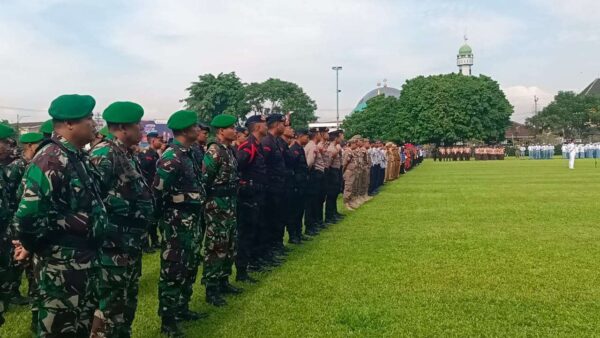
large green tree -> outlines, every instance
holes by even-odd
[[[450,144],[460,141],[478,140],[486,142],[496,142],[502,140],[513,110],[497,82],[486,76],[473,77],[456,74],[422,76],[409,80],[403,85],[399,99],[375,97],[367,102],[367,107],[362,111],[352,113],[345,121],[344,126],[348,131],[365,134],[364,136],[394,140],[403,140],[423,143]]]
[[[555,96],[553,101],[541,111],[537,114],[527,119],[526,124],[540,132],[550,132],[567,137],[583,137],[591,133],[597,133],[600,122],[600,97],[596,96],[579,95],[571,91],[561,91]]]
[[[304,91],[301,87],[294,83],[272,78],[260,83],[252,83],[246,86],[246,102],[250,107],[251,111],[258,114],[281,113],[294,112],[291,116],[291,123],[294,128],[301,128],[307,127],[308,123],[316,119],[314,113],[317,107],[316,103]]]
[[[245,101],[246,94],[244,85],[234,72],[229,73],[221,73],[216,76],[212,74],[208,74],[200,75],[198,81],[194,82],[186,89],[189,93],[188,97],[183,100],[187,109],[196,111],[201,121],[210,122],[215,115],[222,114],[227,114],[235,116],[243,120],[251,108]]]

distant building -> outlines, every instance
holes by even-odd
[[[525,125],[517,122],[511,121],[511,125],[506,129],[505,133],[505,137],[506,141],[510,141],[514,144],[521,144],[529,142],[535,138],[535,131],[530,129]]]
[[[459,73],[463,75],[472,75],[472,69],[474,56],[471,48],[466,42],[467,40],[465,36],[465,44],[460,47],[457,57],[457,65],[459,69]]]
[[[594,80],[580,93],[583,95],[587,95],[600,96],[600,78],[598,78]]]
[[[378,83],[378,87],[370,91],[363,96],[358,103],[353,112],[359,112],[363,110],[367,107],[367,101],[372,98],[379,95],[392,96],[398,98],[400,97],[400,90],[392,87],[387,87],[387,82],[385,79],[382,87]]]

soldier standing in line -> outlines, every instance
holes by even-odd
[[[200,220],[206,195],[202,181],[202,171],[191,147],[197,140],[199,130],[196,112],[182,110],[172,114],[166,125],[175,133],[173,143],[165,150],[157,164],[157,170],[153,185],[158,210],[157,214],[162,215],[159,225],[164,236],[161,249],[161,266],[158,290],[159,294],[159,306],[158,313],[162,319],[161,332],[174,337],[182,334],[176,322],[182,320],[195,320],[205,316],[189,310],[189,302],[191,298],[200,260],[201,241],[203,237]]]
[[[264,218],[265,198],[267,180],[266,167],[261,142],[262,138],[267,135],[267,127],[264,118],[260,115],[253,115],[246,120],[246,126],[250,132],[246,141],[238,145],[237,154],[239,178],[238,209],[238,247],[235,261],[237,274],[235,280],[245,282],[253,283],[257,281],[248,275],[248,270],[255,271],[262,271],[270,263],[263,259],[267,256],[268,248],[268,230],[265,226]]]
[[[332,224],[336,223],[341,219],[337,214],[337,198],[340,192],[341,186],[341,174],[342,160],[340,152],[338,148],[339,143],[340,131],[331,131],[328,135],[329,139],[329,145],[327,149],[328,156],[331,160],[327,174],[326,185],[327,183],[326,191],[325,222]]]
[[[329,144],[329,136],[328,131],[330,130],[326,127],[319,127],[320,141],[318,145],[317,143],[317,148],[321,156],[322,163],[323,169],[323,174],[322,183],[319,190],[319,199],[315,209],[316,220],[318,228],[324,229],[327,225],[324,219],[324,211],[325,201],[327,193],[327,188],[329,180],[328,172],[331,163],[331,159],[327,151]]]
[[[40,126],[39,132],[43,134],[43,138],[45,139],[49,139],[51,136],[53,132],[53,124],[52,119],[50,119],[46,121]]]
[[[204,235],[202,284],[206,285],[206,302],[215,306],[225,306],[226,302],[222,294],[238,294],[243,291],[231,285],[229,279],[234,261],[237,224],[236,217],[237,210],[236,203],[238,188],[238,164],[235,156],[235,152],[231,146],[236,137],[234,125],[237,120],[234,116],[222,114],[214,117],[210,125],[215,129],[216,141],[209,144],[203,162],[203,174],[206,185],[207,198],[204,210],[204,214],[206,225],[206,230]]]
[[[156,131],[147,133],[147,140],[149,144],[148,148],[138,154],[138,157],[143,176],[147,184],[150,185],[153,183],[156,172],[156,166],[162,152],[163,141]],[[155,216],[149,219],[148,236],[148,241],[145,240],[143,250],[146,252],[151,253],[160,248],[160,244],[158,236],[158,222]]]
[[[309,180],[306,192],[305,213],[305,235],[314,236],[318,233],[317,213],[319,200],[319,192],[323,183],[324,169],[323,159],[317,145],[320,141],[320,135],[316,129],[311,129],[308,134],[309,138],[309,142],[305,145],[304,149],[308,167],[309,169]]]
[[[301,244],[302,240],[309,240],[309,237],[304,236],[302,233],[303,228],[302,224],[304,212],[305,198],[305,192],[307,188],[309,177],[308,167],[304,150],[309,140],[308,130],[304,129],[296,130],[295,139],[290,147],[290,162],[293,172],[291,201],[290,218],[290,223],[288,228],[289,238],[289,242],[293,244]]]
[[[351,211],[355,210],[354,200],[355,194],[355,185],[357,170],[358,170],[357,161],[356,151],[358,136],[354,136],[348,141],[349,147],[344,151],[342,163],[343,167],[343,177],[345,185],[344,188],[343,197],[344,205],[346,209]]]
[[[284,254],[282,239],[281,235],[284,228],[285,216],[284,212],[285,208],[285,181],[287,168],[286,168],[284,156],[284,150],[279,139],[285,129],[285,117],[280,114],[273,114],[267,117],[268,134],[261,140],[267,171],[267,186],[266,205],[269,205],[269,209],[265,214],[265,220],[269,228],[270,246],[270,253],[266,256],[267,260],[277,260],[276,256]]]
[[[9,182],[5,174],[5,167],[9,163],[12,152],[12,148],[10,140],[14,135],[14,129],[8,125],[0,124],[0,327],[5,321],[3,315],[7,308],[11,297],[11,284],[14,278],[11,278],[12,256],[13,251],[10,239],[11,239],[10,226],[12,214],[10,206],[12,198],[9,186]]]
[[[39,296],[35,301],[38,312],[31,315],[37,319],[36,336],[49,337],[62,336],[89,337],[94,311],[99,306],[95,295],[97,275],[97,244],[103,240],[107,226],[107,216],[98,183],[98,177],[88,160],[83,147],[94,139],[95,128],[92,116],[95,100],[88,95],[62,95],[52,102],[48,113],[53,117],[54,133],[52,137],[41,144],[37,153],[26,170],[20,190],[22,196],[15,218],[16,224],[15,258],[22,260],[34,255],[38,260],[35,269],[39,271]]]
[[[149,221],[154,212],[152,190],[144,178],[137,155],[131,149],[139,143],[142,135],[139,124],[144,112],[139,104],[131,102],[114,102],[104,110],[103,117],[107,122],[110,134],[92,149],[90,159],[100,173],[100,186],[108,215],[108,225],[105,231],[105,237],[101,244],[99,255],[100,273],[98,277],[98,288],[99,306],[95,313],[91,337],[130,337],[132,324],[135,316],[142,266],[142,251],[144,243],[148,243],[147,232]]]

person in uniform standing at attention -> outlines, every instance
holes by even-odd
[[[173,143],[165,150],[157,164],[157,170],[153,185],[158,214],[162,216],[159,225],[164,236],[161,249],[161,264],[158,289],[159,297],[159,306],[158,313],[162,320],[161,332],[171,336],[178,336],[182,335],[177,322],[199,319],[206,316],[189,310],[189,302],[191,298],[200,260],[200,252],[203,235],[200,222],[206,195],[202,179],[202,171],[191,147],[197,140],[199,130],[196,112],[181,110],[172,114],[168,120],[167,125],[174,133]]]
[[[290,164],[293,172],[291,201],[290,206],[290,222],[288,228],[289,238],[289,242],[293,244],[300,244],[304,240],[310,239],[302,234],[305,199],[305,192],[307,188],[309,177],[308,167],[304,150],[309,140],[308,129],[298,129],[295,134],[295,138],[292,142],[290,148]]]
[[[91,149],[90,158],[100,174],[100,185],[108,215],[108,226],[105,232],[105,237],[100,246],[99,257],[100,274],[98,280],[98,288],[99,306],[95,313],[91,337],[130,337],[132,325],[136,311],[139,285],[142,269],[142,250],[144,242],[148,243],[147,232],[149,221],[153,214],[153,195],[150,187],[144,178],[137,156],[131,149],[140,142],[142,136],[139,124],[144,112],[139,104],[132,102],[114,102],[104,110],[103,117],[107,122],[110,133],[104,140]]]
[[[39,292],[32,317],[37,319],[35,336],[50,337],[66,336],[73,337],[89,337],[94,313],[98,306],[96,294],[98,243],[103,241],[107,227],[107,215],[100,189],[98,173],[94,171],[83,148],[95,138],[95,126],[92,116],[95,100],[89,95],[62,95],[52,101],[48,112],[53,119],[54,132],[51,138],[43,142],[25,172],[20,189],[20,203],[15,216],[16,239],[14,243],[16,260],[23,260],[33,255],[37,260],[36,266]]]
[[[236,280],[255,284],[255,279],[249,276],[248,271],[261,271],[271,263],[267,259],[269,248],[269,231],[264,220],[267,177],[267,171],[261,141],[267,134],[266,120],[260,115],[253,115],[246,120],[246,126],[250,133],[246,141],[240,144],[237,149],[238,170],[240,179],[239,184],[238,201],[238,248],[235,262],[237,271]]]
[[[319,233],[318,221],[317,214],[318,216],[319,196],[320,190],[323,183],[324,171],[324,165],[322,156],[317,145],[320,141],[320,135],[316,129],[311,129],[309,132],[309,141],[304,148],[308,169],[309,167],[309,180],[306,193],[305,216],[305,232],[307,235],[314,236]]]
[[[335,131],[329,132],[328,136],[329,138],[329,145],[327,149],[328,157],[330,161],[329,169],[326,175],[327,175],[326,184],[327,184],[326,191],[325,222],[332,224],[336,223],[341,219],[337,214],[337,200],[341,187],[341,172],[342,160],[340,152],[338,148],[338,143],[340,135],[340,131]]]
[[[329,167],[331,163],[331,159],[327,151],[329,144],[329,136],[328,131],[330,130],[326,127],[319,127],[320,141],[317,148],[321,155],[322,163],[324,170],[323,182],[320,187],[319,196],[319,201],[315,211],[316,218],[317,222],[317,226],[321,229],[323,229],[327,226],[324,220],[324,211],[329,175],[328,177]]]
[[[206,301],[215,306],[221,306],[226,305],[226,301],[221,297],[225,294],[240,294],[242,290],[231,285],[229,281],[234,261],[237,224],[236,215],[237,211],[238,175],[237,169],[238,165],[235,155],[235,151],[231,146],[236,137],[234,124],[238,121],[233,115],[219,114],[212,119],[211,125],[215,130],[216,141],[209,144],[203,162],[203,169],[204,180],[206,184],[207,198],[204,210],[206,225],[203,252],[204,260],[202,278],[202,282],[206,287]]]
[[[159,136],[157,132],[153,131],[146,135],[149,146],[145,150],[138,154],[139,161],[143,176],[149,186],[152,184],[156,173],[156,165],[162,152],[163,140]],[[151,253],[160,248],[160,244],[158,234],[158,223],[155,217],[149,218],[148,236],[148,241],[145,242],[143,248],[144,252]]]
[[[346,209],[352,211],[358,206],[354,204],[354,199],[356,191],[355,188],[356,187],[355,183],[358,166],[358,158],[356,155],[357,140],[361,137],[358,135],[354,135],[348,142],[348,146],[343,154],[342,165],[344,184],[343,201]]]

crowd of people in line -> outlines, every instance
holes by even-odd
[[[502,146],[480,146],[476,147],[464,146],[453,146],[451,147],[437,147],[432,150],[431,155],[434,161],[469,161],[472,157],[476,160],[503,160],[505,156],[505,148]]]
[[[200,267],[206,302],[215,306],[227,305],[226,296],[241,293],[243,289],[229,282],[235,266],[235,280],[244,283],[257,283],[251,272],[267,271],[282,264],[290,248],[283,243],[287,231],[289,244],[300,245],[345,217],[337,208],[338,195],[342,193],[344,206],[351,212],[373,197],[382,185],[419,164],[425,152],[415,145],[375,141],[355,135],[346,142],[343,131],[324,128],[292,129],[288,115],[250,116],[242,128],[232,115],[217,115],[207,124],[198,121],[196,112],[182,110],[171,114],[167,125],[173,132],[173,139],[166,141],[153,131],[147,134],[148,148],[141,150],[138,145],[143,135],[139,123],[144,113],[143,107],[133,102],[113,102],[102,113],[107,126],[97,133],[92,115],[96,101],[89,95],[62,95],[50,103],[49,119],[39,132],[20,135],[20,155],[15,159],[15,129],[0,123],[0,326],[9,303],[31,303],[31,330],[37,337],[129,337],[136,310],[142,265],[142,253],[160,249],[160,274],[158,278],[159,315],[161,319],[161,332],[169,336],[182,336],[178,323],[201,319],[207,315],[188,309]],[[24,270],[29,282],[29,299],[25,299],[17,292]]]

